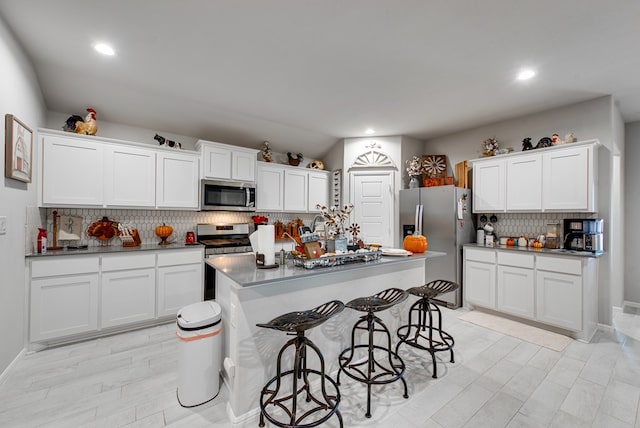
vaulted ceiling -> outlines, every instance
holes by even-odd
[[[377,135],[406,135],[422,139],[609,94],[615,97],[626,121],[640,120],[640,57],[636,52],[640,33],[640,2],[631,0],[526,0],[442,1],[424,0],[109,0],[0,0],[0,14],[33,62],[49,110],[66,113],[80,113],[89,105],[98,111],[98,119],[256,148],[269,139],[274,150],[303,152],[307,157],[320,157],[338,138],[363,136],[365,128],[374,128]],[[111,43],[117,54],[111,57],[100,56],[91,46],[100,41]],[[524,66],[535,69],[538,76],[524,83],[514,77]]]

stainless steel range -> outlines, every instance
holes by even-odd
[[[240,224],[198,224],[196,229],[197,235],[197,241],[205,246],[205,258],[214,257],[223,255],[245,253],[252,252],[249,237],[249,223],[242,223]],[[205,263],[204,300],[212,300],[216,298],[216,292],[215,281],[216,273],[214,268]]]
[[[245,223],[239,224],[197,224],[197,241],[205,246],[205,257],[222,254],[251,252],[252,250],[249,239],[249,224]]]

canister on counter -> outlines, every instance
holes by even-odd
[[[482,228],[478,228],[480,229],[477,229],[476,239],[476,243],[480,245],[484,245],[485,241],[485,232]]]

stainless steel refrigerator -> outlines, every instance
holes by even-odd
[[[473,223],[471,209],[471,190],[449,186],[436,186],[423,188],[400,190],[399,198],[400,236],[402,241],[407,234],[413,233],[416,227],[422,224],[422,234],[427,237],[429,251],[445,252],[446,256],[428,259],[426,264],[425,281],[428,282],[435,279],[444,279],[453,281],[461,285],[459,290],[439,296],[439,300],[451,308],[461,307],[464,288],[462,281],[462,245],[471,242],[475,239],[475,229]]]

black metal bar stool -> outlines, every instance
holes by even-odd
[[[277,359],[277,374],[263,387],[260,398],[260,407],[261,411],[259,426],[264,428],[265,418],[275,425],[281,427],[312,427],[317,426],[328,420],[334,413],[338,417],[341,428],[343,424],[342,417],[338,408],[340,400],[340,394],[338,386],[325,372],[325,361],[319,348],[309,339],[305,335],[305,331],[321,324],[344,309],[344,303],[334,300],[310,310],[299,312],[293,312],[282,315],[265,324],[257,324],[257,326],[283,331],[296,337],[288,341],[279,351]],[[289,347],[293,347],[294,353],[293,369],[282,371],[282,356]],[[320,370],[312,369],[307,366],[307,353],[309,349],[316,353],[320,363]],[[310,374],[319,376],[321,397],[317,397],[312,393],[309,380]],[[305,401],[309,403],[313,402],[308,409],[301,409],[305,412],[298,417],[298,397],[302,392],[306,393]],[[290,391],[280,392],[283,381],[287,376],[291,376],[292,387]],[[319,418],[305,422],[312,415],[322,411],[326,413]],[[333,394],[327,393],[326,382],[330,383],[335,390]],[[285,415],[275,415],[269,410],[279,410],[283,410]],[[290,400],[290,407],[285,403]],[[298,386],[300,379],[302,384]]]
[[[396,332],[400,340],[396,346],[396,354],[401,344],[405,343],[413,347],[424,350],[429,352],[432,358],[433,368],[433,378],[437,378],[436,352],[450,351],[450,362],[454,363],[454,338],[442,329],[442,314],[440,309],[433,299],[442,294],[453,291],[459,288],[458,284],[445,280],[434,280],[425,285],[408,289],[407,292],[420,298],[410,307],[408,324],[400,327]],[[438,320],[434,326],[433,317],[435,311]],[[417,319],[415,323],[413,319],[414,315]]]
[[[404,386],[404,398],[408,398],[407,384],[402,376],[405,370],[405,365],[401,358],[392,350],[391,335],[388,329],[382,320],[373,314],[387,309],[405,300],[408,296],[405,291],[395,288],[390,288],[372,296],[357,298],[344,305],[355,310],[366,312],[353,327],[351,337],[351,346],[341,353],[338,360],[339,364],[337,382],[340,386],[340,376],[342,372],[353,379],[367,384],[367,408],[365,416],[371,418],[371,386],[391,383],[400,379]],[[368,339],[366,344],[356,344],[356,333],[359,329],[368,332]],[[386,347],[374,344],[374,336],[375,332],[382,333],[387,340]],[[365,356],[356,350],[367,350]],[[381,355],[378,359],[376,354]]]

